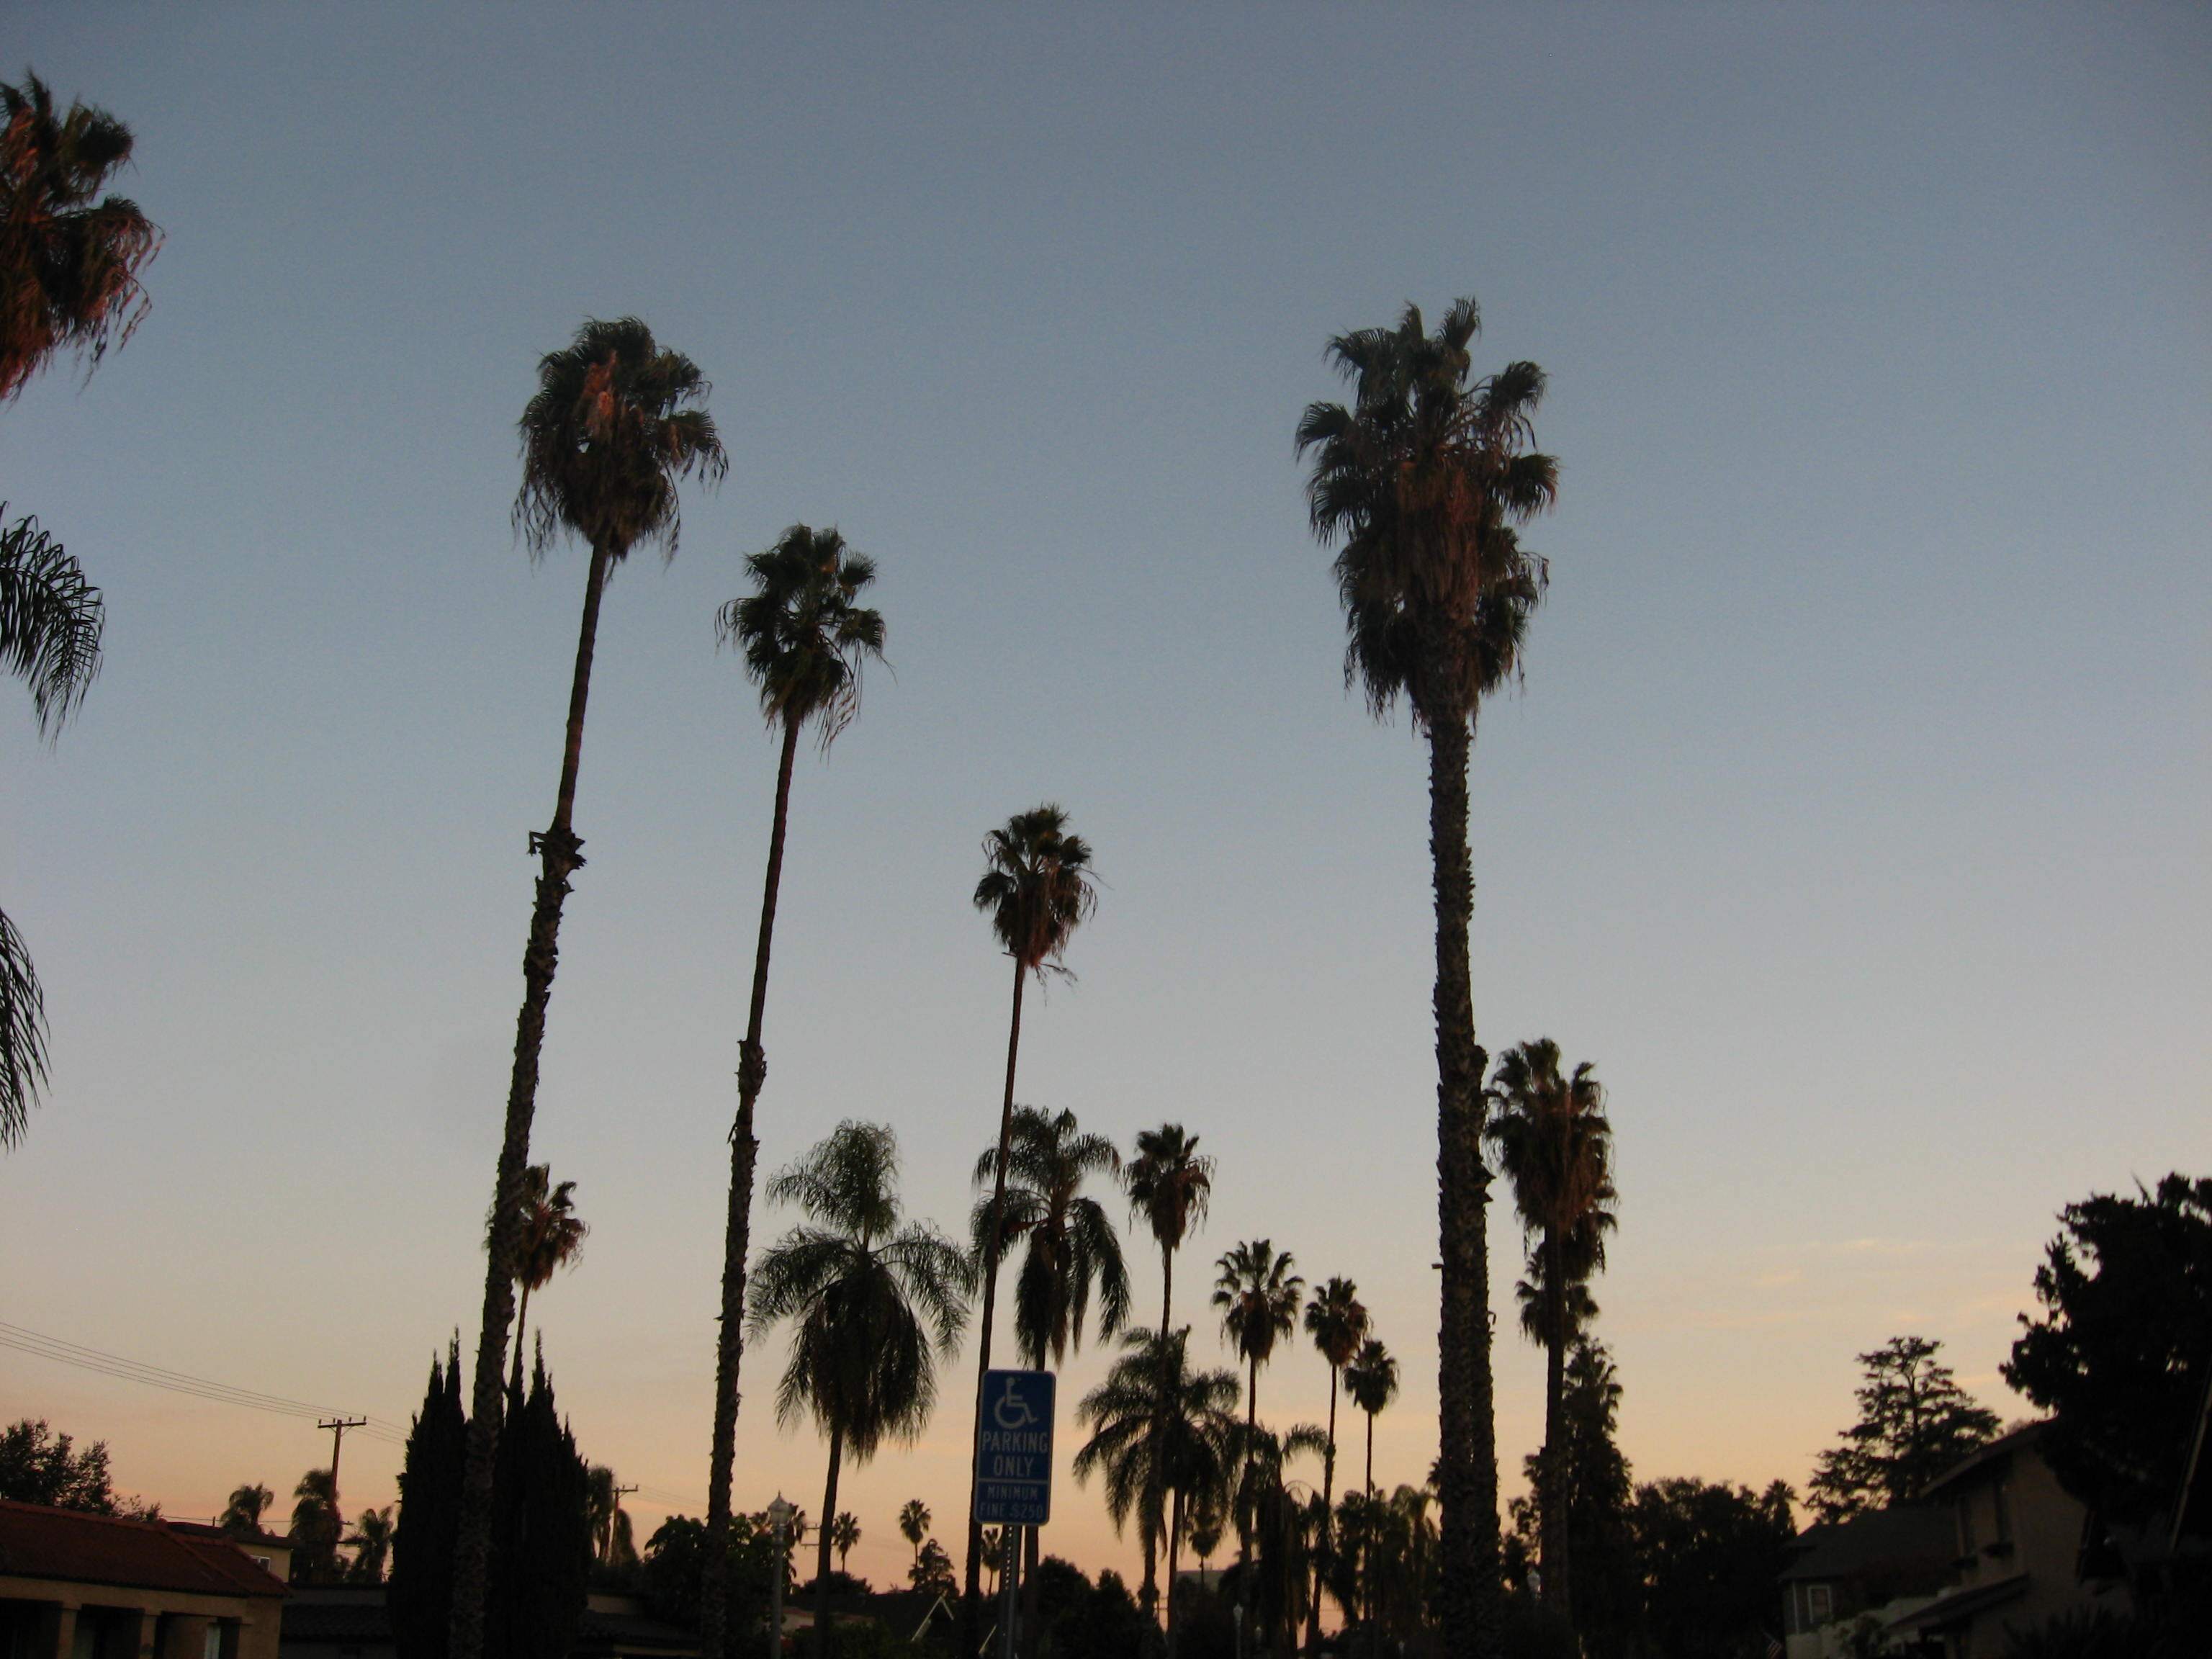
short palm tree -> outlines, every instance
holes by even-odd
[[[1399,1363],[1380,1340],[1370,1338],[1363,1342],[1358,1353],[1344,1370],[1343,1388],[1367,1417],[1365,1464],[1363,1490],[1371,1498],[1376,1493],[1373,1474],[1373,1429],[1375,1417],[1395,1400],[1399,1388]]]
[[[829,1530],[830,1541],[836,1553],[839,1572],[846,1572],[847,1559],[851,1549],[857,1546],[862,1534],[857,1517],[849,1512],[839,1512]]]
[[[922,1544],[928,1536],[933,1516],[928,1506],[920,1498],[908,1499],[901,1509],[898,1522],[901,1534],[908,1541],[914,1551],[914,1565],[919,1568]]]
[[[936,1401],[936,1360],[954,1352],[966,1321],[971,1266],[961,1248],[927,1224],[902,1221],[896,1140],[888,1127],[848,1121],[767,1185],[770,1201],[796,1205],[807,1220],[785,1235],[754,1265],[749,1322],[756,1336],[787,1320],[793,1326],[790,1354],[778,1391],[778,1419],[787,1426],[810,1414],[830,1441],[823,1513],[833,1520],[818,1529],[816,1653],[826,1659],[830,1632],[830,1571],[842,1461],[868,1462],[886,1439],[910,1443],[925,1426]]]
[[[620,1501],[627,1489],[619,1485],[615,1470],[605,1465],[592,1465],[587,1469],[587,1506],[594,1561],[602,1566],[619,1571],[635,1565],[637,1558],[631,1518]]]
[[[392,1507],[366,1508],[357,1516],[352,1534],[343,1541],[356,1552],[345,1575],[350,1583],[381,1583],[385,1578],[394,1530],[394,1519]]]
[[[1322,1525],[1315,1552],[1315,1585],[1308,1612],[1307,1646],[1316,1649],[1320,1639],[1320,1584],[1332,1547],[1327,1523],[1334,1512],[1334,1473],[1336,1456],[1336,1417],[1340,1376],[1370,1334],[1370,1322],[1367,1310],[1358,1298],[1355,1284],[1348,1279],[1332,1278],[1316,1290],[1304,1311],[1304,1328],[1330,1368],[1329,1408],[1322,1498]]]
[[[39,732],[51,742],[77,708],[100,666],[105,610],[100,591],[87,580],[76,560],[29,516],[0,530],[0,669],[27,682]],[[4,912],[0,912],[0,1151],[19,1141],[47,1074],[43,995],[27,948]]]
[[[331,1469],[310,1469],[295,1486],[289,1535],[295,1545],[292,1573],[296,1582],[324,1582],[337,1576],[337,1552],[343,1531],[334,1474]]]
[[[980,1644],[981,1527],[973,1512],[983,1384],[991,1363],[998,1270],[1003,1255],[1005,1188],[1013,1121],[1015,1087],[1024,989],[1030,977],[1066,972],[1063,955],[1073,932],[1096,909],[1096,889],[1089,844],[1069,830],[1065,811],[1048,802],[1013,817],[983,839],[986,868],[972,895],[972,903],[989,917],[994,935],[1013,963],[1012,1001],[988,1244],[979,1258],[982,1285],[975,1419],[971,1425],[971,1479],[963,1615],[963,1646],[972,1652]]]
[[[701,1597],[702,1648],[706,1659],[720,1659],[725,1650],[729,1552],[726,1548],[738,1410],[750,1212],[757,1154],[755,1109],[766,1078],[763,1023],[795,755],[802,732],[811,723],[824,753],[860,709],[864,664],[883,655],[886,629],[880,613],[858,602],[876,578],[873,561],[851,550],[836,528],[818,531],[801,524],[790,526],[772,547],[747,559],[752,592],[726,603],[717,617],[720,640],[741,653],[767,723],[779,736],[779,765],[745,1035],[740,1047],[738,1105],[730,1136],[731,1174],[717,1340],[714,1414],[710,1445],[707,1547]]]
[[[529,1147],[547,1012],[556,964],[559,925],[570,878],[584,863],[572,821],[602,595],[610,573],[640,544],[659,544],[672,557],[679,532],[678,481],[694,475],[714,483],[726,472],[726,455],[703,404],[709,385],[691,360],[661,347],[641,321],[586,321],[568,345],[540,359],[537,389],[520,420],[524,478],[513,514],[515,527],[535,559],[570,532],[590,550],[581,622],[574,659],[556,799],[549,829],[529,838],[540,867],[523,965],[525,982],[495,1189],[492,1236],[469,1418],[468,1452],[456,1536],[449,1659],[480,1659],[490,1537],[491,1485],[502,1403],[508,1328],[514,1309],[514,1267],[524,1232]]]
[[[1558,1043],[1546,1038],[1522,1043],[1500,1057],[1486,1097],[1491,1109],[1486,1133],[1512,1190],[1523,1231],[1532,1244],[1530,1278],[1522,1285],[1522,1328],[1547,1352],[1546,1431],[1540,1462],[1539,1540],[1543,1599],[1571,1617],[1565,1403],[1565,1352],[1595,1310],[1587,1282],[1604,1264],[1604,1235],[1613,1224],[1610,1128],[1602,1088],[1587,1060],[1565,1074]]]
[[[1485,1221],[1488,1176],[1481,1158],[1480,1096],[1486,1059],[1475,1044],[1468,939],[1474,895],[1468,832],[1469,760],[1480,702],[1518,675],[1528,622],[1547,580],[1545,561],[1521,545],[1517,528],[1554,501],[1557,464],[1533,449],[1533,416],[1546,384],[1540,368],[1523,361],[1472,383],[1469,346],[1480,326],[1474,300],[1453,304],[1432,334],[1410,304],[1395,328],[1364,329],[1333,338],[1328,352],[1353,391],[1351,404],[1311,404],[1297,424],[1298,451],[1314,456],[1307,495],[1313,532],[1339,549],[1333,568],[1347,624],[1345,672],[1381,719],[1404,696],[1428,745],[1435,936],[1441,1281],[1439,1420],[1443,1510],[1441,1617],[1444,1651],[1495,1659],[1502,1612]]]
[[[1256,1389],[1259,1370],[1271,1358],[1277,1342],[1294,1329],[1304,1289],[1304,1279],[1291,1271],[1294,1260],[1289,1252],[1275,1252],[1269,1239],[1242,1243],[1219,1258],[1212,1304],[1221,1311],[1221,1329],[1248,1368],[1245,1428],[1248,1437],[1256,1430]],[[1239,1561],[1248,1616],[1251,1607],[1250,1528],[1242,1505],[1237,1516],[1239,1538]],[[1248,1454],[1243,1480],[1248,1482],[1251,1475]]]
[[[225,1532],[238,1537],[250,1539],[260,1534],[263,1516],[274,1499],[274,1494],[266,1486],[257,1483],[246,1483],[234,1488],[217,1523]]]
[[[1170,1591],[1167,1627],[1168,1652],[1174,1655],[1176,1633],[1172,1590],[1191,1505],[1218,1503],[1227,1487],[1239,1383],[1233,1371],[1193,1371],[1188,1365],[1187,1328],[1165,1336],[1138,1328],[1123,1335],[1123,1351],[1103,1381],[1082,1400],[1076,1419],[1092,1431],[1074,1458],[1073,1470],[1079,1481],[1101,1474],[1110,1516],[1119,1533],[1133,1513],[1142,1519],[1160,1492],[1170,1493],[1170,1519],[1165,1528]]]
[[[134,140],[127,126],[105,112],[76,101],[58,114],[49,88],[27,71],[21,85],[0,84],[0,404],[13,400],[52,356],[67,349],[81,355],[89,373],[110,347],[126,341],[149,308],[140,276],[161,247],[161,234],[129,198],[99,192],[131,160]]]
[[[590,1228],[574,1211],[574,1181],[551,1183],[549,1164],[532,1164],[526,1169],[525,1224],[522,1243],[515,1261],[515,1279],[520,1293],[514,1337],[515,1355],[510,1379],[511,1389],[519,1395],[522,1388],[521,1358],[526,1339],[527,1306],[532,1292],[546,1285],[557,1270],[575,1265]]]

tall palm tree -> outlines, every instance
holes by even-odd
[[[745,1036],[741,1043],[738,1112],[730,1134],[731,1170],[716,1352],[716,1383],[710,1454],[706,1563],[702,1583],[702,1647],[705,1659],[720,1659],[726,1644],[729,1527],[742,1358],[750,1220],[757,1149],[754,1115],[766,1077],[763,1022],[795,757],[801,733],[811,722],[823,754],[859,712],[865,663],[882,659],[887,630],[880,613],[858,602],[877,575],[873,561],[849,548],[838,531],[794,524],[768,550],[746,560],[753,591],[725,605],[717,617],[720,641],[741,653],[765,720],[779,738],[778,771]]]
[[[1245,1426],[1247,1442],[1256,1429],[1256,1386],[1260,1367],[1270,1359],[1279,1340],[1294,1330],[1304,1280],[1292,1271],[1293,1259],[1289,1252],[1275,1252],[1269,1239],[1242,1243],[1219,1258],[1212,1304],[1221,1311],[1221,1330],[1249,1368]],[[1243,1598],[1249,1619],[1252,1601],[1249,1515],[1241,1504],[1237,1513]],[[1251,1460],[1249,1449],[1243,1459],[1243,1485],[1250,1482]]]
[[[1172,1329],[1173,1258],[1192,1230],[1206,1218],[1215,1167],[1214,1158],[1196,1150],[1200,1138],[1176,1123],[1166,1123],[1155,1129],[1140,1131],[1135,1139],[1135,1153],[1125,1168],[1125,1182],[1133,1214],[1142,1215],[1163,1255],[1163,1313],[1159,1330]]]
[[[1177,1123],[1164,1123],[1157,1128],[1138,1132],[1133,1157],[1124,1168],[1124,1179],[1133,1216],[1142,1215],[1162,1255],[1163,1272],[1162,1334],[1172,1331],[1172,1300],[1175,1255],[1190,1233],[1206,1218],[1216,1164],[1212,1156],[1198,1152],[1199,1138]],[[1164,1522],[1164,1494],[1157,1490],[1149,1496],[1139,1516],[1145,1571],[1139,1601],[1149,1618],[1158,1604],[1156,1573],[1157,1540]]]
[[[49,88],[28,71],[21,85],[0,84],[0,404],[12,401],[56,353],[73,349],[91,371],[110,347],[126,341],[149,308],[140,275],[161,247],[161,234],[129,198],[99,192],[130,161],[135,141],[128,127],[106,112],[73,100],[66,112],[57,114]]]
[[[1252,1628],[1266,1651],[1289,1650],[1297,1623],[1310,1614],[1309,1577],[1316,1530],[1310,1519],[1315,1505],[1298,1496],[1304,1484],[1286,1479],[1289,1462],[1299,1455],[1326,1455],[1328,1437],[1317,1425],[1297,1425],[1281,1435],[1260,1425],[1238,1425],[1234,1433],[1234,1452],[1243,1467],[1234,1499],[1241,1529],[1255,1541],[1254,1559],[1241,1577]]]
[[[266,1486],[258,1483],[245,1483],[234,1488],[217,1523],[224,1531],[240,1538],[252,1539],[260,1534],[262,1518],[274,1499],[274,1494]]]
[[[394,1531],[394,1519],[392,1507],[365,1509],[357,1516],[352,1534],[343,1541],[356,1552],[345,1573],[349,1582],[375,1584],[384,1581]]]
[[[1238,1379],[1227,1369],[1194,1372],[1188,1365],[1187,1327],[1166,1335],[1138,1328],[1123,1334],[1123,1350],[1105,1379],[1080,1402],[1076,1420],[1092,1431],[1073,1462],[1078,1480],[1101,1474],[1110,1516],[1119,1533],[1133,1513],[1141,1518],[1160,1492],[1170,1493],[1170,1517],[1164,1529],[1168,1559],[1167,1650],[1172,1659],[1176,1639],[1173,1591],[1189,1509],[1201,1504],[1218,1504],[1225,1493],[1231,1460]]]
[[[1081,1192],[1085,1179],[1095,1174],[1118,1179],[1122,1164],[1113,1142],[1103,1135],[1081,1133],[1074,1114],[1018,1105],[1014,1113],[1004,1181],[999,1178],[999,1149],[986,1149],[974,1169],[975,1185],[992,1184],[994,1196],[977,1202],[970,1219],[975,1260],[982,1261],[994,1233],[1000,1251],[1024,1245],[1015,1290],[1014,1324],[1018,1353],[1035,1370],[1063,1360],[1071,1344],[1079,1350],[1093,1288],[1099,1295],[1098,1335],[1109,1338],[1127,1323],[1130,1300],[1129,1281],[1117,1233],[1103,1206]],[[1035,1527],[1023,1532],[1024,1622],[1034,1624],[1038,1541]]]
[[[849,1512],[840,1512],[828,1529],[830,1540],[837,1557],[838,1570],[842,1574],[847,1571],[847,1559],[850,1550],[857,1545],[862,1534],[857,1517]]]
[[[1546,1431],[1540,1462],[1539,1544],[1544,1601],[1572,1616],[1564,1403],[1565,1351],[1595,1310],[1587,1288],[1589,1277],[1604,1266],[1604,1235],[1613,1224],[1609,1128],[1602,1087],[1587,1060],[1565,1075],[1558,1043],[1544,1038],[1522,1043],[1501,1056],[1485,1096],[1491,1113],[1486,1131],[1512,1190],[1524,1235],[1532,1243],[1529,1279],[1522,1285],[1523,1330],[1547,1352]]]
[[[908,1499],[900,1510],[898,1522],[901,1534],[909,1543],[914,1552],[914,1565],[919,1567],[921,1546],[928,1535],[933,1516],[928,1507],[921,1498]]]
[[[0,669],[28,683],[37,729],[51,743],[79,706],[99,668],[104,620],[103,599],[65,548],[28,516],[0,531]],[[12,922],[0,911],[0,1152],[20,1140],[46,1075],[46,1024],[42,993],[27,948]]]
[[[1370,1338],[1364,1341],[1352,1362],[1344,1368],[1343,1388],[1367,1417],[1365,1465],[1363,1489],[1370,1498],[1376,1492],[1373,1476],[1373,1431],[1375,1417],[1395,1400],[1399,1388],[1399,1364],[1380,1340]]]
[[[954,1351],[966,1321],[971,1266],[961,1248],[927,1224],[902,1221],[896,1139],[886,1127],[848,1121],[768,1184],[770,1201],[796,1205],[806,1218],[766,1252],[754,1267],[749,1320],[756,1336],[787,1319],[793,1326],[789,1359],[778,1389],[778,1419],[787,1426],[810,1414],[830,1442],[823,1524],[818,1529],[815,1650],[822,1659],[829,1653],[830,1571],[842,1461],[866,1463],[886,1439],[910,1443],[924,1427],[936,1401],[936,1359]]]
[[[522,1240],[514,1267],[520,1297],[515,1324],[514,1358],[509,1386],[519,1395],[522,1388],[521,1358],[526,1339],[527,1306],[532,1292],[548,1285],[556,1271],[579,1261],[589,1226],[574,1211],[574,1181],[551,1183],[549,1164],[532,1164],[525,1170],[525,1212]]]
[[[971,1424],[971,1480],[963,1611],[963,1646],[972,1652],[980,1644],[981,1526],[974,1512],[983,1385],[991,1363],[998,1272],[1004,1245],[1005,1184],[1012,1131],[1015,1086],[1024,988],[1030,977],[1066,973],[1064,952],[1073,931],[1096,909],[1096,890],[1090,846],[1068,830],[1066,813],[1056,805],[1047,803],[1014,816],[983,839],[986,868],[971,896],[974,906],[989,916],[994,935],[1014,964],[1012,1001],[988,1246],[979,1257],[982,1289],[975,1413]]]
[[[1353,389],[1352,404],[1313,403],[1297,423],[1297,449],[1314,457],[1308,489],[1310,525],[1319,539],[1339,545],[1334,571],[1347,623],[1346,682],[1360,685],[1378,720],[1404,697],[1428,744],[1436,966],[1434,1011],[1438,1077],[1438,1224],[1442,1270],[1439,1352],[1443,1652],[1495,1659],[1502,1611],[1485,1224],[1488,1176],[1481,1154],[1480,1094],[1486,1058],[1475,1044],[1468,940],[1474,891],[1468,834],[1469,758],[1480,701],[1518,674],[1527,626],[1547,579],[1545,561],[1521,546],[1516,527],[1550,506],[1556,494],[1557,464],[1533,449],[1532,418],[1545,386],[1541,369],[1524,361],[1471,384],[1469,345],[1480,326],[1474,301],[1459,300],[1431,334],[1410,304],[1395,328],[1359,330],[1331,340],[1328,355]]]
[[[1322,1498],[1322,1527],[1315,1553],[1315,1584],[1308,1613],[1307,1647],[1316,1649],[1320,1639],[1320,1586],[1332,1546],[1328,1523],[1334,1512],[1334,1472],[1336,1455],[1336,1412],[1340,1372],[1350,1364],[1370,1334],[1370,1322],[1367,1310],[1358,1298],[1355,1284],[1346,1278],[1332,1278],[1316,1291],[1304,1310],[1304,1328],[1330,1368],[1329,1408]]]
[[[568,346],[539,360],[537,388],[520,422],[524,477],[512,517],[534,559],[570,532],[590,550],[555,810],[547,830],[529,838],[540,867],[523,965],[525,983],[495,1189],[492,1234],[469,1419],[468,1450],[456,1535],[449,1659],[480,1659],[489,1546],[491,1484],[506,1377],[506,1348],[514,1304],[514,1265],[522,1239],[528,1154],[548,1005],[557,962],[558,928],[570,878],[584,863],[572,820],[601,600],[609,574],[640,544],[658,544],[672,557],[680,530],[678,482],[694,474],[712,483],[726,473],[726,456],[704,404],[709,384],[688,357],[661,347],[640,320],[586,321]]]

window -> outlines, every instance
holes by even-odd
[[[204,1636],[202,1659],[222,1659],[222,1628],[220,1623],[212,1621],[206,1626]]]
[[[1994,1487],[1995,1533],[1996,1543],[2008,1546],[2012,1540],[2012,1520],[2010,1513],[2008,1483],[2000,1480]]]
[[[1807,1586],[1808,1623],[1811,1627],[1817,1628],[1830,1622],[1833,1615],[1832,1587],[1824,1583],[1816,1583]]]

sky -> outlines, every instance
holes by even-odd
[[[51,748],[0,705],[0,900],[33,950],[52,1011],[52,1085],[0,1176],[0,1322],[180,1373],[377,1419],[345,1447],[345,1505],[386,1502],[431,1358],[475,1318],[532,872],[525,837],[550,815],[584,564],[572,545],[532,566],[508,526],[533,365],[587,316],[635,313],[705,370],[732,465],[719,491],[686,490],[677,556],[636,555],[608,592],[576,815],[588,856],[565,921],[532,1153],[576,1182],[589,1243],[531,1309],[583,1451],[633,1483],[639,1532],[703,1505],[726,1149],[774,781],[774,748],[713,616],[785,525],[835,525],[878,562],[890,654],[850,732],[798,769],[768,1016],[762,1167],[775,1170],[848,1117],[895,1127],[911,1213],[957,1229],[1000,1098],[1007,975],[969,898],[988,827],[1053,799],[1096,848],[1102,901],[1024,1029],[1018,1093],[1115,1138],[1179,1120],[1220,1160],[1211,1220],[1178,1266],[1178,1310],[1206,1338],[1212,1256],[1267,1237],[1310,1279],[1352,1277],[1405,1376],[1374,1437],[1378,1481],[1419,1480],[1435,1439],[1434,1093],[1424,750],[1342,690],[1341,624],[1291,440],[1334,333],[1478,295],[1480,368],[1533,357],[1550,375],[1537,435],[1562,471],[1558,511],[1528,532],[1553,573],[1520,690],[1484,710],[1473,771],[1475,1015],[1491,1048],[1548,1034],[1608,1086],[1621,1218],[1598,1294],[1636,1474],[1799,1483],[1853,1416],[1854,1354],[1919,1333],[2005,1418],[2028,1413],[1996,1375],[2063,1205],[2212,1161],[2212,17],[2192,7],[246,8],[19,8],[4,55],[133,127],[132,194],[166,233],[143,326],[87,381],[64,365],[0,413],[0,494],[64,539],[106,596],[106,661],[81,715]],[[310,1419],[155,1390],[0,1346],[0,1411],[110,1443],[118,1486],[200,1516],[250,1479],[284,1493],[328,1449]],[[968,1349],[922,1441],[845,1476],[862,1576],[902,1580],[897,1505],[921,1495],[949,1545],[963,1525]],[[821,1504],[822,1442],[773,1420],[774,1341],[747,1361],[737,1502]],[[1103,1370],[1095,1337],[1066,1365],[1053,1553],[1133,1573],[1137,1552],[1066,1473],[1072,1406]],[[1542,1361],[1506,1318],[1495,1350],[1507,1490],[1540,1436]],[[1320,1420],[1328,1376],[1302,1338],[1261,1375],[1263,1417]],[[1493,1298],[1510,1298],[1519,1232],[1492,1212]]]

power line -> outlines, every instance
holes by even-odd
[[[340,1415],[327,1407],[259,1392],[137,1360],[0,1321],[0,1346],[97,1374],[205,1401],[310,1420]],[[372,1416],[362,1426],[361,1432],[386,1443],[404,1444],[407,1434],[396,1425]]]

